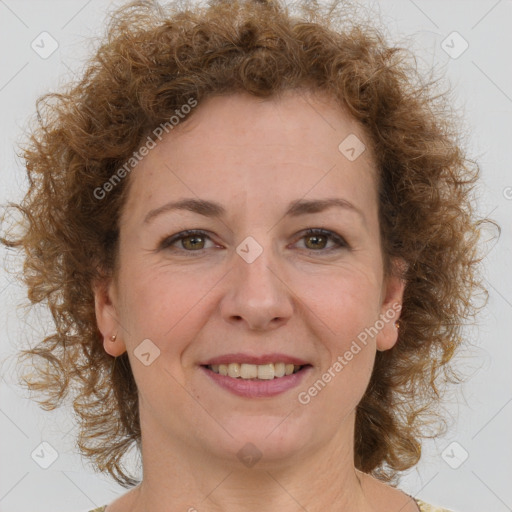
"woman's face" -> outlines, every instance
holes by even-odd
[[[153,442],[230,460],[251,450],[246,443],[252,443],[265,460],[302,457],[323,447],[350,450],[355,410],[368,384],[376,351],[392,348],[398,335],[394,325],[402,299],[403,283],[396,278],[384,279],[379,233],[376,169],[363,129],[326,96],[288,92],[280,99],[263,100],[244,94],[210,98],[196,107],[192,115],[167,134],[131,172],[131,188],[120,221],[119,274],[104,290],[96,289],[96,312],[106,351],[115,356],[127,350],[139,392],[143,444]],[[305,366],[298,373],[282,377],[283,363]],[[236,378],[238,370],[248,377],[259,372],[260,380]],[[186,230],[201,232],[175,237]],[[309,227],[326,231],[308,234]],[[224,372],[222,364],[234,363]],[[170,207],[183,201],[183,208]],[[117,333],[115,343],[107,338]]]

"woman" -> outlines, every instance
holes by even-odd
[[[470,297],[483,287],[478,272],[478,225],[469,196],[479,174],[457,144],[444,102],[430,85],[419,84],[402,51],[388,47],[377,31],[362,25],[330,22],[337,11],[305,10],[299,20],[278,3],[214,1],[208,8],[168,10],[138,1],[116,12],[106,40],[77,84],[40,102],[39,123],[25,152],[30,188],[19,209],[25,216],[25,232],[4,237],[3,244],[26,250],[25,279],[32,302],[48,301],[57,331],[27,353],[40,371],[25,378],[29,387],[47,392],[44,406],[53,407],[70,393],[80,426],[79,446],[95,465],[131,490],[100,511],[134,511],[343,510],[347,512],[439,510],[409,496],[395,487],[398,474],[419,462],[424,427],[431,422],[449,364],[462,339],[462,321],[477,313]],[[142,454],[143,480],[136,482],[123,467],[123,456],[134,443]]]

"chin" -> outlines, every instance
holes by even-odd
[[[232,416],[229,421],[224,422],[223,426],[231,435],[222,435],[221,439],[210,441],[210,451],[215,453],[215,457],[226,458],[227,453],[230,460],[234,457],[244,464],[249,468],[252,461],[257,461],[258,467],[262,468],[270,464],[274,466],[278,463],[285,463],[296,457],[300,457],[301,451],[306,450],[315,437],[313,425],[308,429],[306,425],[289,415],[284,414],[280,416],[263,415],[253,416]],[[245,458],[250,462],[245,464]]]

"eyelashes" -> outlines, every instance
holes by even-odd
[[[188,238],[203,238],[211,240],[210,236],[204,231],[200,230],[185,230],[169,237],[165,238],[160,242],[159,247],[160,250],[171,249],[176,250],[174,246],[178,242],[184,240]],[[204,250],[203,248],[199,248],[199,250],[189,250],[182,248],[181,250],[188,252],[200,252]]]
[[[201,255],[209,248],[201,247],[200,239],[204,239],[209,240],[213,243],[207,231],[200,230],[185,230],[161,240],[158,246],[158,250],[163,250],[183,253],[187,256]],[[310,239],[317,240],[326,239],[326,244],[330,241],[334,243],[335,247],[327,248],[320,242],[321,247],[314,249],[307,248],[302,249],[311,254],[315,253],[330,254],[334,251],[351,249],[343,237],[332,231],[319,228],[309,228],[302,232],[298,240]],[[179,241],[182,247],[177,247]],[[190,245],[187,248],[186,244]]]

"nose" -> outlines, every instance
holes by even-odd
[[[255,260],[249,263],[235,253],[232,271],[228,275],[227,291],[221,301],[221,314],[225,321],[235,324],[244,324],[250,330],[262,331],[274,329],[285,324],[293,314],[293,304],[291,291],[284,275],[276,261],[270,255],[271,250],[264,250],[262,254]]]

